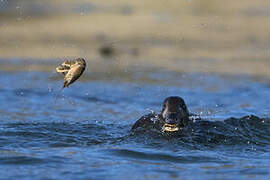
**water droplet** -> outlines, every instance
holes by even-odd
[[[154,110],[148,109],[147,110],[148,112],[149,110],[151,114],[154,114]]]

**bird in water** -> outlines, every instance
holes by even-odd
[[[161,132],[171,133],[176,132],[181,132],[181,130],[185,127],[193,120],[198,120],[201,118],[193,113],[189,113],[188,109],[184,101],[181,97],[175,96],[170,96],[165,99],[163,103],[163,107],[161,113],[155,114],[157,113],[151,113],[143,116],[138,120],[136,122],[132,127],[132,131],[134,131],[137,129],[142,129],[146,130],[155,129]]]
[[[59,73],[61,73],[65,75],[64,79],[65,81],[63,86],[57,95],[56,98],[57,100],[57,98],[60,93],[64,88],[68,88],[70,84],[71,84],[77,80],[83,73],[86,67],[86,62],[84,58],[78,58],[74,60],[68,60],[64,61],[61,65],[56,68],[56,72]]]

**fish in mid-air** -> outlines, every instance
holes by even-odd
[[[56,100],[58,96],[63,89],[69,87],[69,85],[76,81],[83,73],[86,67],[86,62],[84,58],[78,58],[74,60],[68,60],[64,61],[61,65],[56,68],[56,72],[59,73],[61,73],[65,75],[64,79],[65,81],[63,86],[59,92],[56,98]]]

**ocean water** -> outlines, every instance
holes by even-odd
[[[62,85],[63,81],[56,73],[40,72],[16,72],[0,71],[0,179],[128,179],[270,179],[270,79],[265,77],[255,77],[240,75],[220,75],[170,72],[155,70],[157,71],[135,71],[125,75],[114,75],[93,77],[93,73],[84,74],[82,78],[63,91],[56,102],[56,95]],[[192,122],[180,136],[168,136],[164,134],[144,131],[133,133],[130,130],[134,122],[143,115],[153,111],[160,112],[163,100],[170,95],[180,96],[185,100],[190,112],[200,115],[202,120]]]

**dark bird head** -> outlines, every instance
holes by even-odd
[[[86,66],[86,62],[84,58],[77,58],[76,61],[77,64],[81,65]]]
[[[161,117],[164,124],[162,128],[162,131],[165,132],[174,132],[179,130],[185,126],[186,126],[189,120],[189,112],[184,101],[181,97],[173,96],[166,98],[163,103],[163,107]]]

